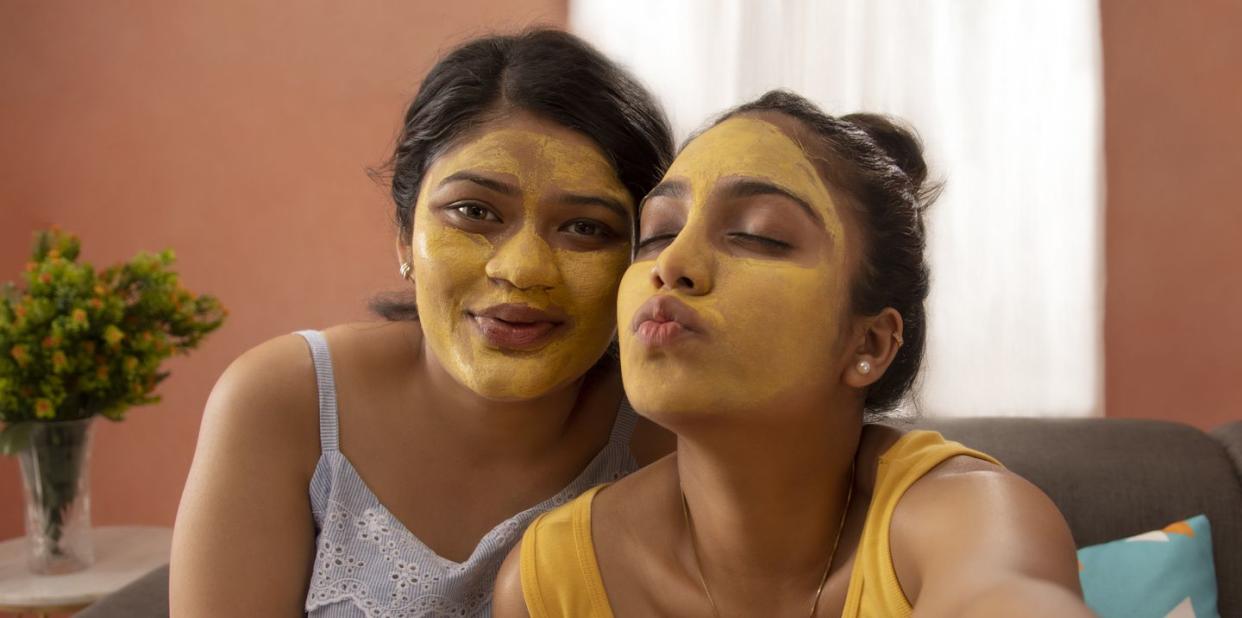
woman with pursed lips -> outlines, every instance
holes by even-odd
[[[831,118],[797,95],[776,90],[729,113],[689,143],[641,206],[637,257],[622,280],[618,312],[624,390],[639,413],[677,434],[677,452],[628,477],[593,490],[534,521],[507,560],[497,581],[495,616],[695,616],[1090,616],[1081,600],[1073,541],[1061,514],[1043,493],[986,455],[927,431],[906,432],[864,421],[864,414],[883,415],[902,399],[919,369],[925,336],[924,304],[928,291],[923,212],[933,197],[919,143],[911,133],[882,117],[864,114]]]
[[[175,528],[170,595],[173,616],[482,616],[490,614],[493,580],[501,562],[530,520],[600,482],[614,480],[671,450],[671,438],[625,405],[617,362],[606,354],[616,330],[616,291],[631,256],[635,201],[657,183],[673,152],[663,112],[631,77],[574,36],[550,30],[524,34],[478,38],[449,53],[429,72],[406,115],[391,165],[399,271],[413,291],[413,299],[383,299],[375,306],[389,321],[348,324],[276,338],[245,353],[228,368],[211,394]]]

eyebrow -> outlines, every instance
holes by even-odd
[[[640,202],[638,206],[638,212],[641,213],[647,201],[656,197],[670,197],[676,199],[684,199],[688,197],[689,193],[689,188],[686,182],[681,180],[671,180],[662,182],[652,189]]]
[[[440,182],[438,186],[441,187],[454,182],[470,182],[495,192],[508,196],[515,197],[520,195],[521,191],[517,186],[480,175],[470,171],[463,170],[450,175]]]
[[[622,219],[629,220],[632,216],[622,203],[612,198],[599,195],[568,193],[558,194],[555,200],[561,203],[569,205],[582,206],[591,206],[591,205],[603,207],[613,212]]]
[[[765,181],[750,179],[742,179],[730,183],[723,188],[722,192],[726,197],[739,198],[768,195],[775,195],[785,197],[796,204],[814,221],[822,225],[824,221],[822,216],[812,208],[809,202],[795,193],[781,186]]]

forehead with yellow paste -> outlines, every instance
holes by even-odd
[[[553,133],[515,128],[488,129],[476,139],[465,142],[437,160],[429,171],[427,187],[435,187],[446,177],[463,169],[507,176],[517,184],[526,198],[533,198],[545,194],[549,189],[573,193],[587,193],[611,198],[623,204],[632,204],[631,197],[618,178],[610,163],[590,140],[567,129],[560,129]]]
[[[712,190],[722,181],[734,178],[761,179],[781,187],[806,201],[822,218],[827,231],[835,238],[842,238],[842,224],[835,204],[815,165],[806,154],[805,150],[778,126],[755,117],[737,116],[723,121],[697,137],[683,149],[665,175],[664,181],[683,181],[688,184],[694,204],[700,207],[706,203]]]

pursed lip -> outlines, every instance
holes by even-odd
[[[699,314],[683,302],[672,296],[660,295],[651,298],[640,307],[631,323],[631,329],[639,340],[651,346],[661,346],[668,345],[687,335],[705,333],[705,326]]]
[[[567,328],[568,317],[559,308],[543,309],[519,303],[506,303],[491,306],[477,311],[467,310],[467,314],[481,334],[493,347],[504,349],[521,350],[530,350],[540,348]]]

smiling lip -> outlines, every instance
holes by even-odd
[[[521,350],[530,350],[539,348],[558,335],[566,323],[566,319],[563,313],[538,309],[528,305],[516,304],[502,304],[492,306],[477,312],[467,312],[484,338],[494,347],[502,349]]]
[[[704,333],[702,321],[698,314],[686,304],[671,296],[664,295],[651,298],[640,307],[631,324],[631,328],[638,340],[651,347],[661,347],[670,345],[687,336]]]

